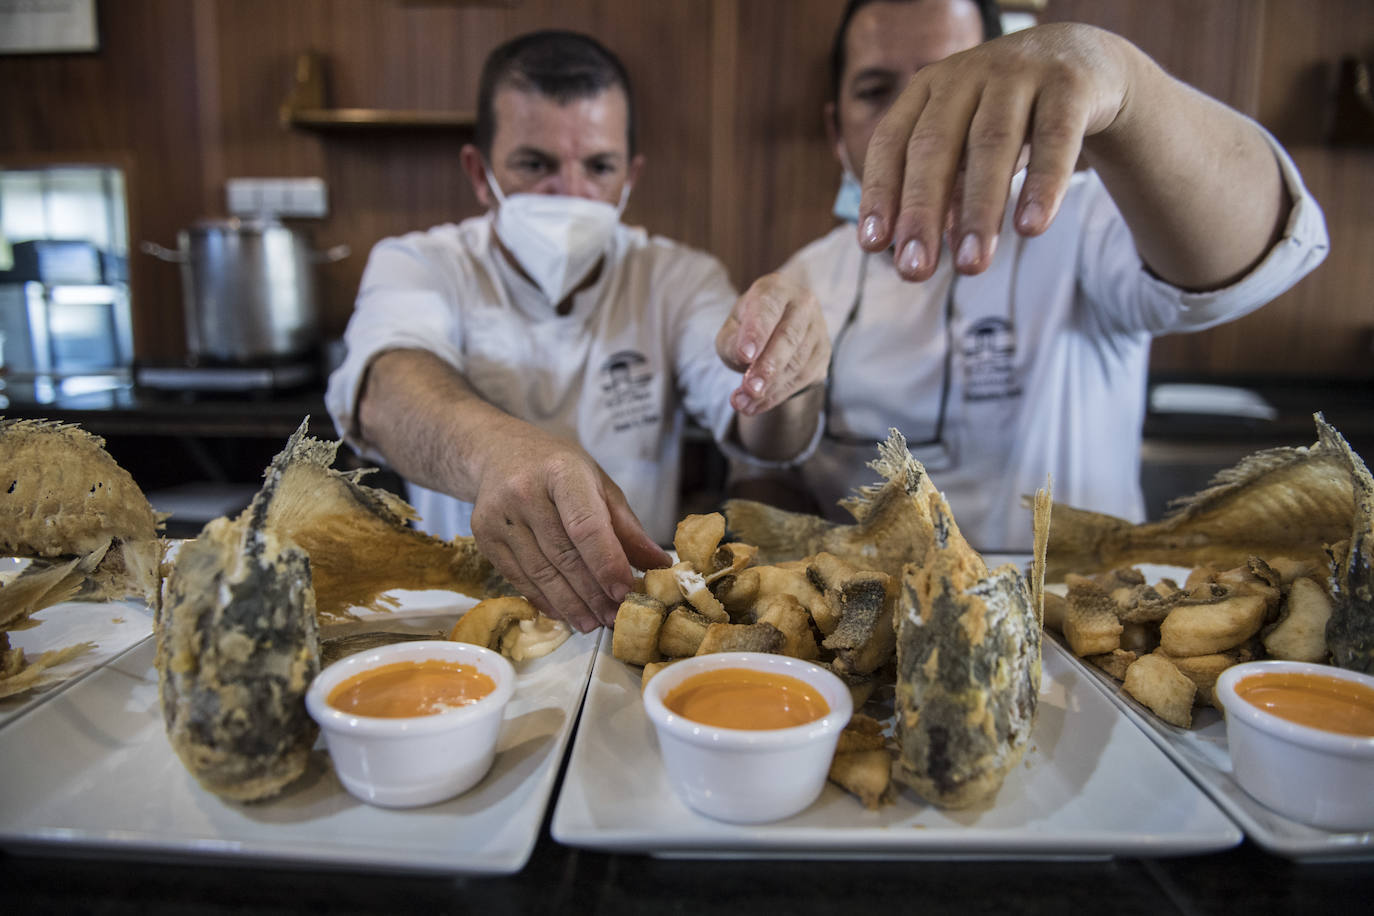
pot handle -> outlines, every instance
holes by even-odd
[[[332,263],[337,262],[347,257],[351,254],[351,248],[346,244],[342,244],[332,247],[322,252],[312,252],[311,255],[313,260],[317,263]]]
[[[140,250],[161,260],[176,263],[187,263],[189,259],[186,254],[181,251],[169,249],[149,241],[143,241],[140,245]]]

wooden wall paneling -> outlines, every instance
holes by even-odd
[[[1374,248],[1374,222],[1365,203],[1374,195],[1374,150],[1331,148],[1324,139],[1335,65],[1342,54],[1358,54],[1374,61],[1374,6],[1360,0],[1266,0],[1260,51],[1261,63],[1256,118],[1284,143],[1325,214],[1332,247],[1325,262],[1291,290],[1251,316],[1193,337],[1170,337],[1157,342],[1152,364],[1157,368],[1183,371],[1199,364],[1224,374],[1252,375],[1329,376],[1370,380],[1374,349],[1374,265],[1367,253]]]
[[[739,0],[712,0],[713,24],[710,49],[712,68],[710,87],[710,164],[707,204],[709,211],[709,249],[724,261],[736,288],[748,288],[750,267],[743,258],[741,217],[749,206],[758,203],[753,198],[760,184],[741,182],[739,135],[738,131],[740,48]]]
[[[733,221],[738,235],[727,255],[738,283],[746,285],[761,274],[778,269],[794,251],[830,230],[836,224],[830,213],[841,172],[826,138],[822,109],[829,96],[829,52],[832,35],[844,7],[844,0],[796,0],[788,4],[747,2],[737,4],[739,56],[733,83],[738,96],[735,105],[733,163],[738,196],[731,200],[715,200],[717,206],[733,206],[733,212],[721,217]]]
[[[1374,195],[1374,151],[1329,149],[1322,138],[1329,104],[1331,69],[1342,53],[1358,53],[1374,61],[1374,6],[1363,0],[1210,0],[1206,3],[1151,0],[1106,4],[1083,0],[1050,0],[1047,18],[1086,21],[1117,31],[1138,44],[1178,77],[1253,116],[1287,147],[1325,213],[1333,246],[1326,262],[1291,290],[1248,317],[1199,334],[1169,336],[1155,341],[1151,367],[1157,371],[1227,376],[1329,376],[1369,379],[1374,327],[1374,263],[1365,254],[1374,247],[1374,224],[1362,202]]]
[[[1312,276],[1265,310],[1272,324],[1263,334],[1264,358],[1277,362],[1297,363],[1304,374],[1335,374],[1364,379],[1374,379],[1374,299],[1374,217],[1369,202],[1374,199],[1374,148],[1331,147],[1325,142],[1337,64],[1343,55],[1357,55],[1374,65],[1374,5],[1364,0],[1323,0],[1316,4],[1299,0],[1268,0],[1261,118],[1291,150],[1309,188],[1325,211],[1332,246],[1327,260]]]
[[[126,170],[131,251],[129,266],[136,356],[141,359],[158,359],[185,349],[180,310],[180,283],[176,268],[136,252],[143,238],[173,245],[185,211],[195,209],[200,196],[200,148],[196,127],[197,87],[191,6],[178,0],[125,0],[118,4],[98,4],[101,49],[93,53],[0,57],[0,85],[13,88],[0,111],[0,161],[92,162],[113,164]]]
[[[1176,77],[1252,116],[1256,111],[1260,65],[1259,52],[1266,0],[1118,0],[1108,3],[1097,0],[1049,0],[1040,21],[1075,21],[1096,25],[1126,37]]]

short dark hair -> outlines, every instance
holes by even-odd
[[[542,30],[519,36],[500,45],[487,56],[480,78],[474,139],[477,147],[489,160],[495,129],[493,98],[499,89],[509,87],[541,94],[561,104],[596,95],[609,88],[618,87],[624,91],[627,104],[627,139],[630,156],[635,154],[635,124],[633,98],[627,71],[615,55],[590,36],[570,31]]]
[[[835,32],[831,52],[831,101],[838,106],[841,82],[846,64],[846,44],[847,32],[853,17],[862,8],[875,2],[911,2],[911,0],[849,0]],[[983,25],[983,40],[987,41],[1002,35],[1001,16],[997,0],[971,0],[979,10]]]

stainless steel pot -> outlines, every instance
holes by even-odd
[[[142,242],[141,251],[181,265],[188,357],[188,362],[255,363],[305,354],[318,343],[318,314],[314,273],[317,263],[338,261],[350,253],[344,244],[320,253],[314,250],[306,232],[273,219],[233,219],[205,219],[178,233],[178,250],[171,250],[151,242]]]

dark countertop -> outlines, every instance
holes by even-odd
[[[110,861],[78,856],[47,858],[0,855],[6,910],[13,913],[192,914],[257,913],[341,914],[478,912],[483,913],[738,913],[750,916],[849,913],[1069,914],[1110,912],[1114,916],[1329,913],[1362,909],[1374,895],[1374,864],[1302,864],[1271,856],[1249,843],[1221,853],[1183,858],[1106,860],[1089,862],[684,860],[589,852],[559,846],[548,837],[547,828],[523,871],[510,877],[433,877]]]
[[[78,393],[12,382],[0,391],[0,416],[13,418],[52,419],[76,423],[98,435],[238,437],[280,438],[282,444],[308,415],[311,435],[331,440],[337,435],[324,405],[323,388],[311,387],[277,391],[211,393],[138,388],[127,384]]]

